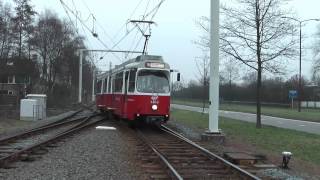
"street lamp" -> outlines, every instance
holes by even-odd
[[[302,90],[301,75],[301,62],[302,50],[301,46],[302,42],[301,44],[302,34],[302,23],[310,21],[320,21],[320,19],[311,19],[299,20],[295,18],[289,17],[281,17],[283,18],[290,19],[295,21],[299,23],[300,34],[299,37],[299,47],[300,45],[299,52],[299,85],[298,89],[299,87],[298,94],[298,111],[301,112],[301,102],[302,98],[301,97]]]

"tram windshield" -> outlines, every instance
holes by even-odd
[[[138,92],[149,93],[169,93],[169,72],[165,71],[157,70],[140,70],[138,74],[137,81],[137,90]]]

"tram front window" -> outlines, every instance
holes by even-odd
[[[165,71],[157,70],[141,70],[140,72],[139,70],[137,81],[137,90],[138,92],[149,93],[169,93],[169,81],[168,76],[169,78],[169,72]]]

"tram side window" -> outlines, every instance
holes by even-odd
[[[107,92],[108,88],[107,90],[108,80],[108,76],[106,79],[105,77],[104,84],[104,92],[107,93],[108,91]]]
[[[128,88],[128,81],[129,75],[129,71],[126,71],[125,74],[124,87],[125,94],[127,92]]]
[[[129,92],[134,92],[135,90],[135,82],[136,74],[137,70],[135,68],[134,70],[130,70],[129,83],[128,93]]]
[[[104,91],[104,85],[105,83],[103,78],[101,81],[102,82],[101,85],[101,90],[98,92],[102,94]]]
[[[122,92],[123,78],[123,72],[116,74],[115,79],[115,80],[114,87],[115,85],[114,89],[114,92]]]
[[[98,94],[102,93],[101,92],[102,81],[100,79],[97,83],[96,93]]]
[[[108,85],[108,93],[111,93],[111,85],[112,83],[111,76],[107,77],[109,78]]]
[[[114,94],[115,90],[115,76],[113,76],[112,79],[112,91]]]

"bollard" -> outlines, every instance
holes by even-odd
[[[282,167],[285,169],[288,169],[288,165],[291,158],[293,154],[291,152],[287,152],[286,151],[282,152],[283,159],[282,163]]]

